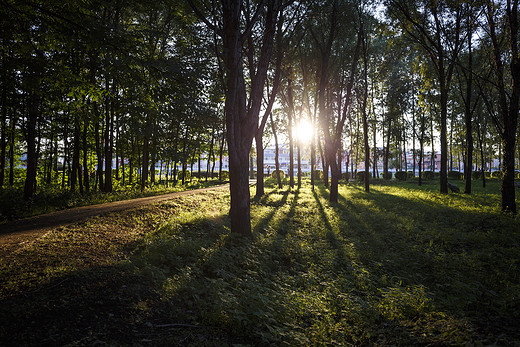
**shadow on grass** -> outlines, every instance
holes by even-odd
[[[413,189],[408,196],[387,193],[374,188],[367,194],[359,186],[340,192],[339,204],[334,206],[340,220],[340,235],[354,243],[359,260],[370,274],[372,285],[383,290],[381,303],[387,306],[384,312],[389,316],[400,317],[408,311],[412,312],[423,304],[424,311],[416,311],[419,315],[447,313],[466,335],[473,329],[483,336],[501,331],[504,335],[511,334],[518,339],[518,334],[513,332],[519,329],[518,298],[511,294],[520,286],[518,276],[514,275],[518,266],[514,260],[514,253],[519,251],[519,229],[515,219],[495,213],[461,209],[456,206],[471,198],[457,195],[448,197],[433,194],[433,199],[414,196]],[[405,303],[395,304],[407,298],[412,304],[414,299],[408,295],[407,291],[415,292],[414,297],[421,301],[415,303],[416,308]],[[425,192],[417,188],[417,194]]]
[[[255,236],[251,238],[236,237],[229,233],[229,224],[224,214],[211,218],[198,218],[175,225],[167,225],[145,240],[128,260],[114,266],[100,267],[63,276],[35,291],[13,296],[0,301],[0,344],[11,345],[119,344],[182,345],[282,344],[297,345],[323,345],[335,340],[338,344],[375,345],[463,344],[475,338],[490,344],[519,341],[518,328],[518,262],[511,257],[519,249],[517,232],[505,245],[506,235],[498,231],[453,230],[447,222],[442,227],[422,222],[429,214],[448,213],[443,207],[376,190],[368,194],[356,188],[341,189],[338,204],[326,205],[327,190],[319,186],[312,193],[305,187],[300,191],[272,191],[252,207],[264,213],[255,226]],[[474,214],[466,212],[463,217],[470,220]],[[510,340],[499,340],[502,333]],[[480,330],[469,326],[476,322]]]

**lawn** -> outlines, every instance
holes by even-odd
[[[436,184],[426,184],[422,188],[410,183],[375,184],[368,195],[359,184],[341,184],[339,204],[329,204],[327,190],[321,185],[313,190],[305,180],[302,188],[277,190],[269,181],[266,196],[252,203],[254,237],[250,239],[231,236],[226,215],[230,194],[224,189],[179,198],[137,210],[100,217],[86,223],[59,229],[18,249],[0,248],[0,345],[226,345],[464,345],[520,345],[520,224],[518,218],[499,212],[499,182],[489,182],[485,190],[475,182],[473,195],[456,194],[440,195]]]
[[[137,184],[123,186],[116,181],[115,186],[112,192],[106,193],[91,189],[88,193],[82,194],[79,191],[63,190],[61,186],[55,183],[39,188],[37,192],[30,200],[26,201],[23,198],[23,186],[9,187],[0,190],[0,225],[10,221],[70,208],[104,203],[138,198],[165,194],[213,186],[227,183],[214,179],[193,179],[193,181],[188,181],[184,186],[179,182],[166,184],[162,183],[149,186],[142,190]]]

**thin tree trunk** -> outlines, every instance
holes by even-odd
[[[275,141],[275,164],[276,170],[278,174],[277,176],[278,188],[281,189],[282,187],[281,177],[280,173],[279,156],[279,149],[278,138],[275,125],[273,120],[272,113],[270,113],[270,117],[272,130]]]
[[[37,169],[36,146],[36,128],[38,117],[39,107],[40,101],[39,86],[35,86],[33,90],[29,95],[29,109],[26,126],[27,128],[26,138],[27,146],[27,166],[25,183],[24,188],[24,199],[29,200],[35,194],[35,188]],[[39,80],[39,73],[37,73],[36,80]],[[34,81],[39,84],[39,82]]]

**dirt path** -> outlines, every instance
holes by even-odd
[[[13,244],[18,244],[30,241],[42,236],[54,228],[84,221],[95,216],[103,215],[111,212],[115,212],[140,207],[144,205],[155,203],[185,195],[193,194],[225,187],[228,185],[221,185],[212,187],[172,193],[156,196],[100,204],[73,208],[19,220],[0,225],[0,244],[4,245]]]

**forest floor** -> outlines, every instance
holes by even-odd
[[[519,346],[520,339],[520,218],[500,213],[500,182],[489,182],[486,190],[475,185],[473,195],[458,194],[440,195],[437,182],[419,187],[412,183],[375,183],[367,194],[360,184],[341,184],[339,203],[328,203],[328,191],[321,184],[312,189],[306,180],[300,189],[275,189],[273,180],[267,180],[266,194],[260,199],[253,199],[251,207],[253,238],[241,238],[230,233],[227,214],[229,207],[229,188],[221,187],[93,217],[84,221],[54,228],[40,237],[20,244],[0,244],[0,346],[108,345],[137,346],[325,345],[473,345]]]

